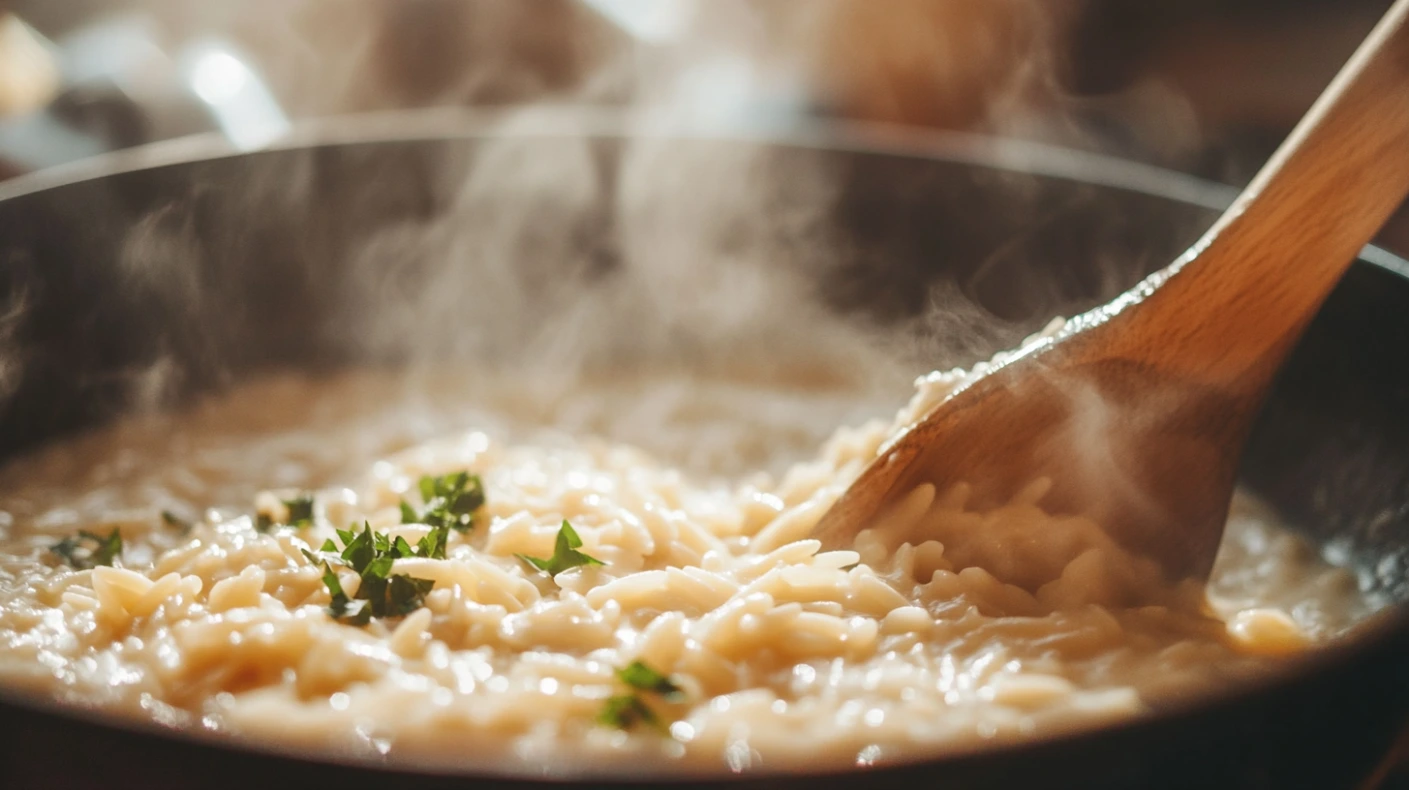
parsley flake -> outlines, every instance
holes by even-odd
[[[50,551],[61,558],[72,567],[78,569],[89,569],[101,566],[112,566],[122,553],[123,543],[119,528],[115,528],[106,536],[84,530],[78,532],[76,536],[63,539],[51,547]]]
[[[465,532],[475,527],[475,514],[487,501],[481,477],[465,471],[439,476],[423,476],[417,484],[425,509],[420,512],[403,500],[400,505],[402,524],[420,523],[433,527],[449,526],[460,532]]]
[[[533,557],[522,554],[514,555],[533,568],[553,576],[572,568],[581,566],[604,565],[602,561],[577,550],[583,545],[582,540],[568,521],[564,520],[561,525],[555,543],[555,550],[553,556],[547,559]]]
[[[651,668],[641,661],[637,660],[615,672],[617,679],[632,689],[631,693],[615,695],[607,700],[597,718],[598,723],[620,729],[631,729],[637,724],[645,724],[661,731],[667,731],[659,716],[646,700],[647,695],[654,695],[669,703],[683,702],[685,695],[683,689],[665,675]]]
[[[665,675],[654,670],[642,662],[637,660],[626,667],[616,670],[616,676],[627,685],[636,690],[659,694],[668,701],[680,701],[684,696],[683,690]]]
[[[658,716],[640,697],[634,694],[610,696],[597,718],[597,722],[610,727],[627,730],[640,723],[659,729],[664,729]]]
[[[328,611],[335,620],[350,625],[365,625],[373,617],[396,617],[408,614],[423,606],[425,596],[434,587],[434,581],[391,572],[397,559],[416,557],[443,559],[449,526],[435,527],[413,547],[402,537],[392,539],[383,533],[374,532],[365,521],[363,531],[336,530],[343,547],[340,552],[332,539],[325,541],[318,554],[303,552],[311,563],[323,565],[322,579],[332,598]],[[333,567],[333,563],[347,567],[359,575],[358,589],[353,596],[347,596]]]
[[[287,525],[298,528],[310,525],[313,521],[315,501],[313,495],[301,495],[292,499],[282,501],[288,511]]]
[[[163,523],[167,526],[179,529],[182,534],[190,533],[194,526],[193,522],[187,521],[181,518],[169,510],[162,510],[160,516]]]
[[[370,622],[371,612],[370,607],[364,601],[354,601],[347,596],[336,573],[327,562],[324,562],[322,580],[329,591],[332,598],[329,608],[330,615],[339,622],[351,625],[364,625]]]
[[[261,532],[266,532],[277,526],[286,526],[299,529],[313,525],[315,500],[313,494],[301,494],[289,499],[279,499],[286,512],[282,521],[275,518],[273,514],[263,511],[257,512],[255,520],[256,529]]]

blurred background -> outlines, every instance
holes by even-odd
[[[557,103],[658,108],[706,121],[843,118],[1009,136],[1114,154],[1239,186],[1249,180],[1385,10],[1391,0],[209,0],[0,0],[0,180],[155,141],[214,132],[242,150],[265,146],[308,120],[422,109]],[[1393,250],[1409,252],[1409,214],[1402,210],[1380,239]],[[1409,787],[1401,772],[1378,786]]]
[[[1112,152],[1237,184],[1250,177],[1389,4],[1382,0],[651,0],[0,0],[0,160],[10,175],[138,143],[219,128],[253,146],[301,119],[432,106],[496,105],[547,100],[611,104],[664,102],[710,114],[737,112],[837,116],[1019,136]]]
[[[304,119],[440,106],[484,106],[548,101],[613,105],[661,104],[706,116],[842,117],[1015,136],[1112,153],[1238,185],[1248,180],[1386,8],[1386,0],[627,0],[0,0],[0,178],[143,143],[215,130],[242,147],[259,147]],[[1391,248],[1409,249],[1409,223],[1401,215],[1384,238]]]

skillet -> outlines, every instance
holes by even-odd
[[[9,457],[132,410],[162,370],[160,404],[169,407],[271,369],[403,364],[413,353],[477,354],[510,365],[519,349],[503,336],[491,347],[412,348],[345,331],[349,312],[386,310],[386,298],[346,269],[373,234],[399,223],[414,226],[453,211],[465,179],[506,144],[527,160],[575,155],[588,168],[591,197],[553,215],[515,250],[567,250],[560,260],[525,259],[515,270],[545,301],[571,299],[549,287],[569,264],[588,282],[621,271],[622,222],[615,197],[622,158],[645,143],[665,152],[660,167],[679,162],[747,162],[714,177],[759,176],[782,185],[765,203],[782,218],[804,205],[822,220],[770,238],[781,265],[808,279],[826,306],[862,326],[918,336],[936,332],[930,307],[939,293],[959,308],[965,344],[915,342],[930,368],[966,364],[1009,345],[1050,318],[1105,300],[1194,241],[1232,196],[1232,189],[1137,164],[1025,143],[866,125],[740,125],[686,128],[601,112],[567,108],[523,118],[490,113],[424,112],[311,124],[272,149],[241,153],[212,138],[192,138],[125,152],[0,184],[0,459]],[[1351,636],[1259,682],[1210,699],[1190,699],[1118,725],[866,771],[678,780],[681,787],[1169,787],[1355,787],[1371,774],[1409,718],[1409,358],[1409,264],[1384,250],[1368,247],[1302,340],[1259,423],[1243,466],[1242,481],[1338,562],[1349,565],[1387,608]],[[0,689],[0,781],[9,788],[216,787],[466,788],[534,786],[533,766],[512,777],[466,769],[456,775],[356,760],[318,759],[137,724]],[[664,347],[627,338],[606,345],[587,364],[603,367],[643,364],[664,354],[686,361],[702,341],[687,334]],[[820,210],[807,190],[785,186],[817,172],[837,187]],[[417,282],[434,283],[436,260],[420,260],[397,272]],[[748,326],[722,341],[768,347]],[[737,239],[722,232],[706,254],[728,255]],[[820,263],[808,258],[818,236],[836,252]],[[597,778],[574,786],[618,787],[629,782]],[[560,188],[550,183],[528,199],[550,201]],[[474,316],[459,316],[464,332],[478,332]]]

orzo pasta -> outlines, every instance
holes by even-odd
[[[814,521],[882,445],[890,429],[883,421],[838,431],[817,455],[775,476],[725,474],[794,459],[857,394],[664,376],[608,386],[582,382],[567,397],[541,395],[517,381],[478,377],[473,390],[366,373],[319,381],[290,376],[258,382],[172,417],[137,418],[18,461],[2,473],[0,507],[6,515],[0,573],[0,680],[12,687],[180,727],[205,728],[286,746],[385,754],[393,760],[567,772],[704,771],[868,763],[963,748],[1139,715],[1166,700],[1259,673],[1348,626],[1367,611],[1350,574],[1325,564],[1251,499],[1238,497],[1210,591],[1166,589],[1159,605],[1126,603],[1126,590],[1152,583],[1145,568],[1078,523],[1044,541],[1041,483],[996,513],[967,512],[961,491],[913,493],[912,516],[933,519],[935,541],[891,546],[886,530],[864,533],[852,550],[824,552],[806,536]],[[436,531],[419,480],[462,471],[479,477],[485,501],[465,499],[468,527],[444,530],[444,551],[418,548]],[[358,561],[342,561],[350,525],[385,537],[386,573],[413,580],[374,616]],[[82,528],[101,538],[118,528],[124,545],[110,567],[94,554],[67,561],[50,549]],[[650,427],[647,451],[592,436],[621,437],[618,414]],[[910,408],[921,408],[953,379],[930,378]],[[540,570],[555,558],[568,558],[556,576]],[[580,542],[558,544],[565,520]],[[348,599],[339,611],[327,571]]]

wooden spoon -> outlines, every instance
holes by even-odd
[[[1158,562],[1170,579],[1206,579],[1221,537],[1245,440],[1282,362],[1348,266],[1409,190],[1409,2],[1398,0],[1258,176],[1203,238],[1183,256],[1110,303],[1073,319],[1057,337],[1039,342],[962,386],[890,444],[824,516],[812,533],[830,549],[844,546],[902,496],[929,482],[941,492],[961,482],[973,487],[966,507],[982,511],[1002,504],[1041,476],[1053,483],[1041,505],[1052,513],[1090,515],[1119,543]],[[923,518],[910,529],[924,532]]]

